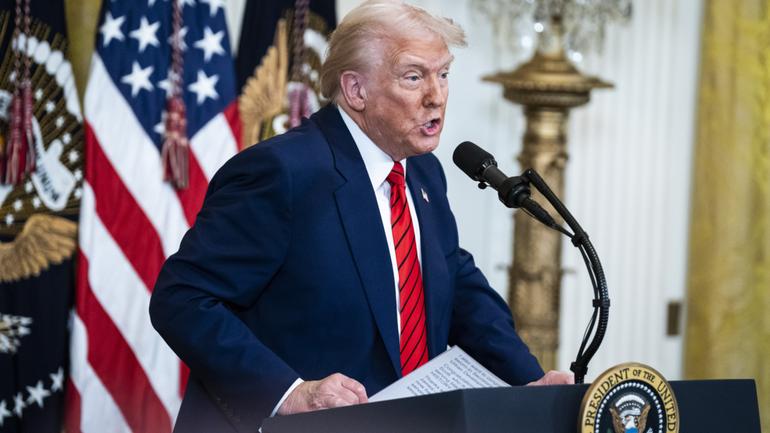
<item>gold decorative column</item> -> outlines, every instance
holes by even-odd
[[[548,34],[541,34],[537,50],[533,58],[515,70],[484,77],[485,81],[503,84],[505,99],[523,105],[526,121],[526,130],[523,137],[523,149],[518,159],[522,169],[532,168],[540,174],[559,198],[563,198],[564,184],[563,175],[567,160],[566,141],[566,126],[570,109],[588,103],[591,89],[613,87],[609,83],[581,74],[566,58],[561,41],[560,17],[554,17]],[[558,344],[561,268],[561,234],[547,228],[522,212],[516,212],[513,249],[513,264],[510,269],[509,301],[519,333],[545,370],[555,369]],[[561,218],[540,194],[533,189],[533,197],[561,223]]]

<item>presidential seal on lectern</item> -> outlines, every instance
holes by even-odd
[[[672,389],[669,384],[661,374],[649,366],[637,363],[624,363],[611,368],[600,375],[588,389],[582,401],[578,429],[579,433],[679,433],[679,416],[677,402]]]

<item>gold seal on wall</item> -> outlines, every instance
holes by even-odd
[[[671,386],[659,372],[646,365],[638,363],[624,363],[609,369],[600,375],[588,389],[582,401],[578,429],[579,433],[679,433],[679,415],[677,402]]]

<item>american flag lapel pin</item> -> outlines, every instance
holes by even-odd
[[[429,199],[428,195],[424,189],[422,187],[421,190],[422,198],[428,203],[430,202]]]

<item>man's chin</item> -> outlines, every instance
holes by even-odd
[[[415,154],[418,155],[429,153],[433,151],[438,147],[439,143],[439,134],[428,137],[424,137],[415,147]]]

